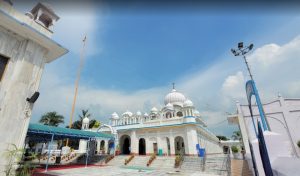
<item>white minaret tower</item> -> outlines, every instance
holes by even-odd
[[[82,120],[82,130],[88,130],[89,128],[89,119],[90,118],[86,117]]]
[[[79,152],[82,153],[86,153],[87,147],[87,140],[81,139],[79,142]],[[82,126],[81,130],[89,130],[89,119],[90,118],[86,117],[82,120]]]

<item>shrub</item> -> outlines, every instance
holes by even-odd
[[[232,146],[231,149],[233,153],[238,153],[239,150],[237,146]]]

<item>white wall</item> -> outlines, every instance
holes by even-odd
[[[10,58],[6,70],[0,83],[0,115],[1,119],[0,124],[0,137],[1,141],[0,146],[0,154],[2,154],[7,148],[9,144],[14,144],[21,149],[23,146],[29,123],[32,106],[27,103],[26,98],[31,97],[34,92],[38,90],[41,77],[45,62],[44,56],[47,50],[30,40],[21,37],[6,31],[4,28],[0,27],[0,54]],[[5,164],[5,158],[0,156],[0,165]],[[26,117],[25,111],[27,106],[29,113]]]

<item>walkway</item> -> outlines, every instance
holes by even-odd
[[[93,176],[100,176],[98,175],[105,176],[168,176],[172,175],[177,176],[200,176],[198,175],[205,176],[217,176],[213,174],[207,174],[200,172],[188,173],[176,172],[176,170],[175,169],[171,171],[165,170],[144,170],[124,167],[112,166],[105,166],[101,167],[97,166],[90,166],[86,168],[85,167],[77,168],[55,170],[50,170],[46,173],[42,172],[38,174],[34,174],[34,176],[86,176],[84,175]]]
[[[232,159],[231,162],[231,175],[234,176],[253,176],[253,175],[250,169],[249,169],[247,160],[242,160]]]

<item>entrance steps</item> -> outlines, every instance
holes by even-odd
[[[112,160],[107,163],[107,165],[118,166],[124,166],[125,160],[126,159],[130,157],[130,155],[117,155],[119,156],[115,156]]]
[[[143,155],[145,156],[140,155],[136,155],[127,165],[128,166],[133,166],[146,167],[147,165],[147,163],[150,158],[150,156]]]
[[[105,161],[105,157],[106,159],[107,155],[91,155],[93,156],[89,156],[88,159],[88,164],[101,164]],[[76,162],[78,164],[85,164],[86,162],[86,155],[82,154],[84,155],[82,155],[79,157],[78,158]]]
[[[229,172],[226,167],[227,161],[227,155],[223,154],[212,154],[210,155],[206,155],[205,163],[203,172],[214,174],[225,175]]]
[[[154,159],[150,166],[151,168],[162,169],[174,169],[175,161],[175,156],[157,156],[155,160]]]
[[[204,159],[196,156],[186,156],[185,155],[184,160],[180,168],[183,171],[187,173],[191,172],[192,173],[196,171],[204,174],[221,175],[227,175],[229,171],[225,170],[230,168],[226,168],[227,156],[222,154],[215,154],[211,155],[206,155],[205,162]]]
[[[203,171],[203,161],[200,157],[194,156],[188,156],[184,157],[184,160],[180,168],[181,170],[188,171]]]

